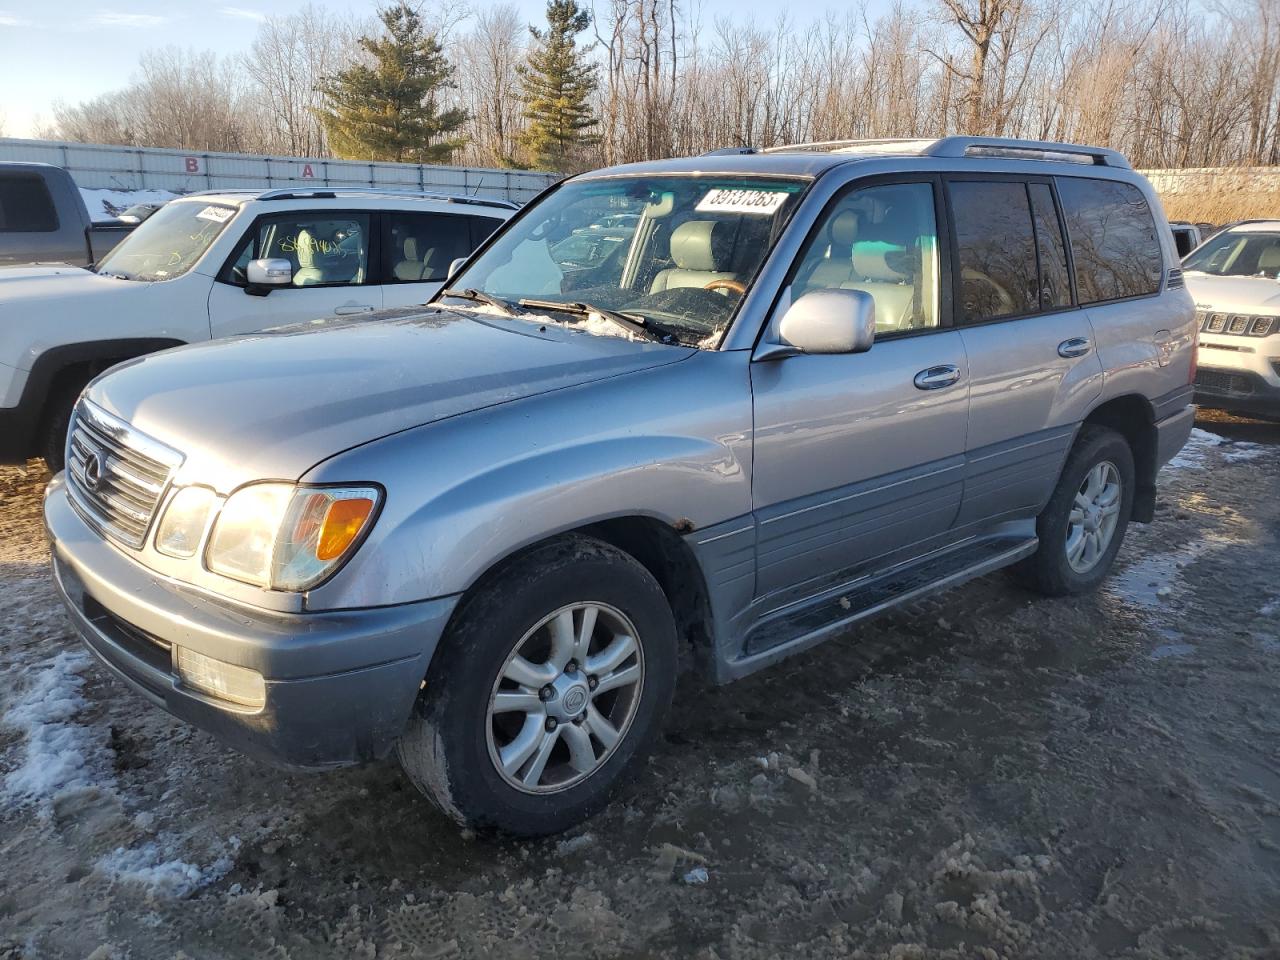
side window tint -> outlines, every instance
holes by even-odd
[[[883,335],[938,326],[938,252],[933,190],[930,183],[905,183],[856,188],[840,199],[825,215],[800,260],[793,284],[793,299],[817,289],[847,289],[867,291],[874,299],[877,334]]]
[[[366,214],[318,212],[314,214],[294,214],[262,220],[257,224],[252,240],[233,265],[231,271],[233,283],[245,283],[244,270],[251,259],[284,259],[290,263],[293,274],[292,285],[296,287],[344,285],[359,285],[365,283],[368,276],[370,217]]]
[[[1070,285],[1065,248],[1060,225],[1050,187],[1043,183],[1028,184],[1036,235],[1040,267],[1040,306],[1044,311],[1071,305]]]
[[[26,175],[0,178],[0,232],[44,233],[57,231],[58,219],[51,198],[44,180],[37,176]]]
[[[1035,238],[1026,186],[1018,182],[955,181],[949,184],[956,233],[962,297],[957,312],[959,321],[971,323],[1038,312],[1039,286]]]
[[[1152,214],[1142,193],[1132,184],[1063,176],[1057,182],[1073,258],[1080,302],[1086,304],[1155,293],[1159,288],[1163,266],[1162,254]]]
[[[388,223],[388,242],[385,257],[388,263],[387,275],[390,282],[442,282],[447,278],[448,268],[454,259],[468,256],[473,248],[469,222],[472,218],[459,215],[404,213],[390,213],[385,216]]]
[[[476,248],[505,222],[501,220],[487,217],[471,217],[472,248]]]

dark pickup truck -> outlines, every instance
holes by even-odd
[[[60,262],[77,265],[91,265],[112,249],[136,224],[117,220],[93,221],[70,174],[60,167],[42,163],[0,162],[0,266],[46,262]]]

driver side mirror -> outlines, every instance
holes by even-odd
[[[779,341],[762,359],[798,354],[845,354],[866,352],[873,344],[875,336],[875,299],[863,290],[837,289],[817,289],[801,296],[789,306],[778,324]]]
[[[292,281],[292,266],[289,260],[281,258],[251,260],[246,266],[247,293],[263,296],[270,292],[271,287],[291,285]]]
[[[454,277],[466,262],[467,258],[463,257],[454,259],[449,266],[447,275],[447,279],[450,280]]]

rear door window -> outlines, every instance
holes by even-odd
[[[462,215],[392,212],[384,215],[387,233],[384,243],[385,275],[388,283],[405,282],[441,282],[447,279],[449,266],[455,259],[467,257],[473,248],[471,217]]]
[[[19,175],[0,178],[0,232],[25,233],[44,233],[58,231],[59,223],[50,194],[43,179],[34,175]]]
[[[1163,267],[1162,253],[1152,213],[1141,191],[1132,184],[1063,176],[1056,181],[1074,262],[1079,299],[1083,305],[1152,294],[1159,289]]]
[[[958,318],[961,323],[973,323],[1039,312],[1040,286],[1035,234],[1026,184],[1014,181],[952,181],[948,186],[954,218],[961,289]]]

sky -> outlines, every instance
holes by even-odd
[[[54,102],[76,103],[126,85],[135,71],[140,50],[171,45],[213,50],[222,55],[244,51],[251,43],[258,23],[266,16],[290,14],[306,0],[166,0],[108,0],[104,3],[85,0],[0,0],[0,128],[5,136],[32,137],[39,125],[51,122]],[[741,0],[696,0],[704,21],[723,15],[742,16]],[[374,0],[318,0],[318,5],[363,17],[372,16],[377,6]],[[839,0],[796,0],[785,7],[794,15],[817,14],[826,7],[845,7]],[[513,0],[532,23],[542,19],[546,0]],[[764,6],[757,9],[760,20],[770,20],[780,8]],[[482,7],[485,0],[472,0],[472,7]]]

